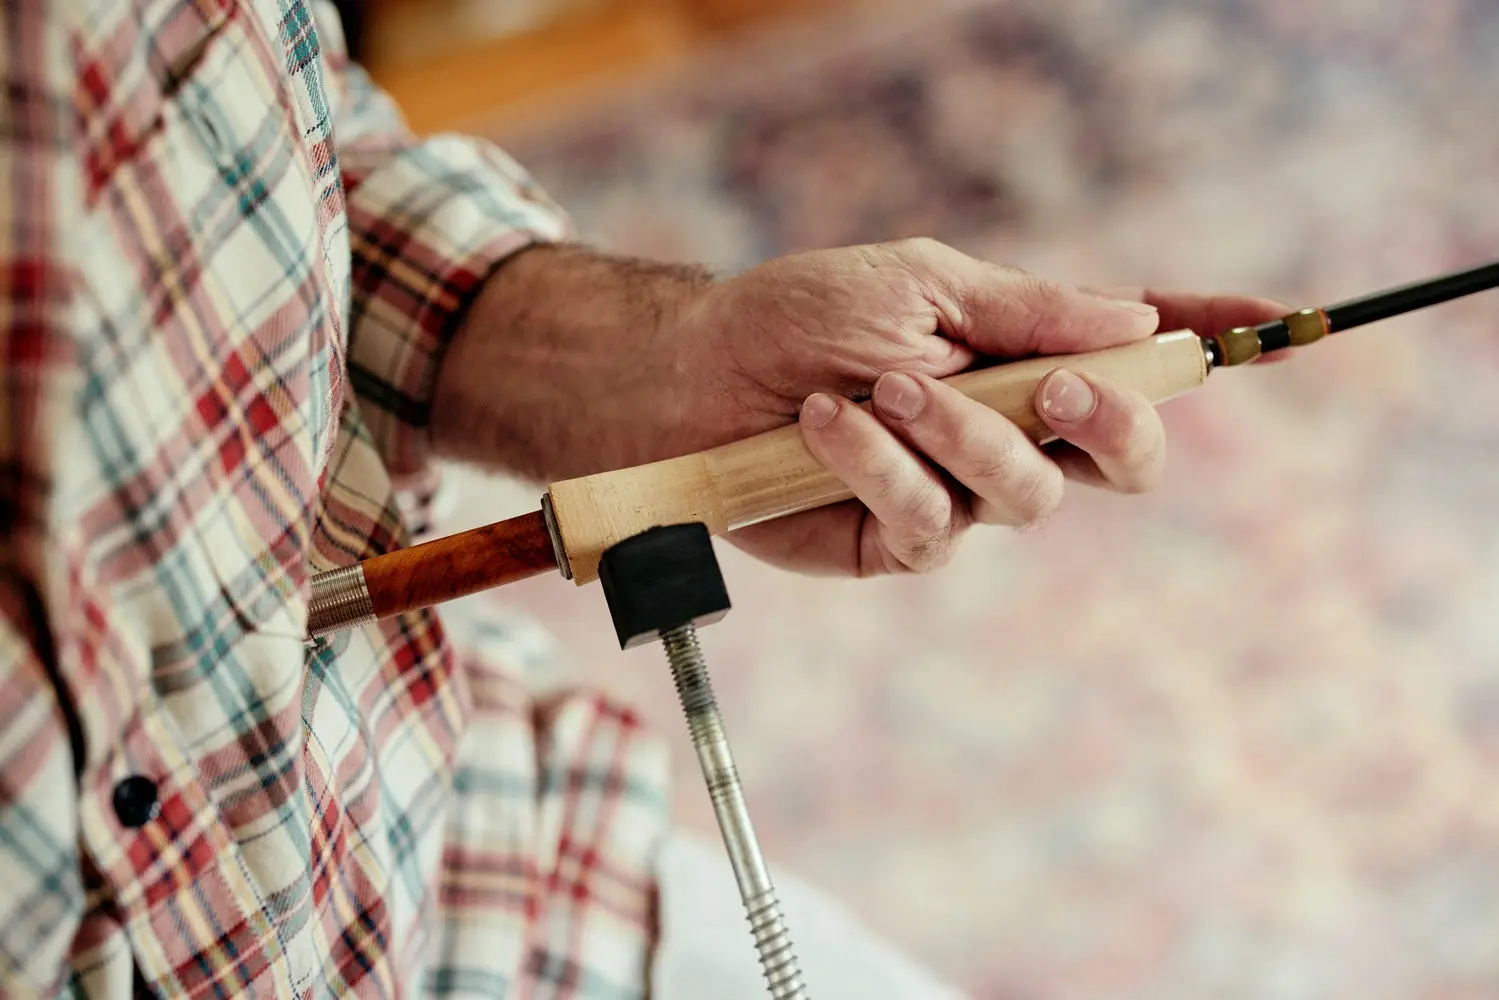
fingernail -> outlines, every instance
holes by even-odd
[[[804,402],[801,413],[800,420],[802,424],[813,429],[817,429],[829,423],[836,414],[839,406],[829,395],[818,393],[811,396]]]
[[[1042,409],[1045,416],[1060,422],[1075,423],[1091,415],[1096,405],[1096,394],[1086,381],[1070,371],[1058,370],[1048,376],[1042,391]]]
[[[1121,310],[1144,316],[1154,316],[1158,314],[1157,307],[1140,301],[1121,299],[1108,299],[1108,303]]]
[[[897,420],[910,420],[920,413],[926,401],[926,390],[916,379],[905,373],[894,372],[887,373],[877,380],[873,395],[876,407],[883,413]]]

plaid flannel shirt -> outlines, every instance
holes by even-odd
[[[641,997],[654,934],[652,857],[664,830],[663,753],[628,714],[583,694],[539,702],[513,665],[460,650],[433,613],[412,614],[313,648],[303,646],[309,576],[404,544],[398,485],[428,467],[425,427],[442,346],[487,273],[523,245],[564,235],[563,217],[504,154],[476,140],[411,137],[389,103],[343,55],[337,22],[302,0],[6,0],[0,41],[0,595],[0,988],[6,996],[400,996]]]

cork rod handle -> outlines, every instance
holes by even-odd
[[[847,499],[852,494],[814,459],[803,442],[799,428],[794,424],[697,454],[551,484],[549,497],[573,579],[580,585],[596,579],[599,557],[613,544],[656,525],[702,521],[714,535]],[[1176,331],[1133,344],[1085,354],[1030,359],[949,377],[944,382],[1012,420],[1036,441],[1044,441],[1050,432],[1033,409],[1036,385],[1050,372],[1062,366],[1134,388],[1156,403],[1201,385],[1209,373],[1202,340],[1190,331]]]

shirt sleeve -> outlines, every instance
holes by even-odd
[[[55,484],[55,440],[72,418],[72,304],[77,288],[61,205],[76,203],[78,171],[73,156],[73,76],[63,20],[45,0],[7,1],[0,30],[0,119],[6,123],[0,137],[0,283],[0,721],[0,985],[0,993],[16,997],[52,996],[60,988],[71,943],[84,912],[78,849],[78,789],[75,771],[83,753],[81,729],[64,696],[46,616],[49,570],[69,558],[64,541],[49,531]]]
[[[428,431],[434,385],[445,347],[484,281],[505,258],[534,243],[561,240],[572,233],[569,220],[513,159],[492,144],[471,137],[443,135],[419,139],[410,132],[394,104],[347,55],[337,12],[324,0],[314,8],[328,74],[327,87],[333,107],[334,139],[345,189],[352,256],[348,356],[349,383],[360,402],[367,425],[392,475],[400,479],[424,472],[429,458]]]

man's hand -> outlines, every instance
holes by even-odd
[[[936,242],[916,240],[783,258],[709,288],[683,317],[715,345],[717,419],[745,432],[779,424],[798,411],[805,441],[814,455],[853,490],[857,500],[737,532],[731,540],[763,559],[798,570],[863,575],[937,568],[950,558],[961,535],[974,523],[1026,528],[1043,520],[1059,505],[1067,478],[1131,494],[1155,485],[1166,459],[1165,433],[1154,406],[1135,390],[1059,369],[1036,390],[1036,411],[1061,440],[1045,450],[1033,444],[1013,423],[938,381],[970,366],[978,356],[1003,359],[1090,351],[1146,338],[1160,329],[1213,329],[1261,321],[1286,312],[1279,304],[1253,299],[1148,294],[1139,289],[1094,295],[974,259]],[[872,414],[848,401],[873,385]]]
[[[446,451],[553,479],[692,452],[780,426],[798,416],[811,453],[853,490],[856,500],[741,530],[730,540],[769,562],[803,571],[859,575],[932,569],[948,561],[961,534],[975,523],[1024,527],[1044,519],[1060,502],[1065,478],[1132,494],[1153,487],[1165,458],[1165,434],[1152,404],[1129,388],[1059,370],[1037,387],[1036,409],[1061,440],[1043,450],[1013,424],[939,382],[976,361],[1091,351],[1145,338],[1160,329],[1192,328],[1201,334],[1272,318],[1288,310],[1264,299],[1148,293],[1138,288],[1094,295],[974,259],[927,239],[782,257],[736,277],[714,281],[699,272],[622,262],[563,247],[528,252],[499,272],[510,277],[485,291],[443,367],[433,428]],[[848,402],[873,393],[872,414]]]

